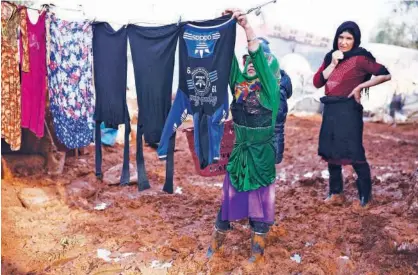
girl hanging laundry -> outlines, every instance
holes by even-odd
[[[250,262],[263,262],[267,233],[274,222],[275,210],[275,184],[276,172],[275,168],[276,154],[274,144],[274,132],[280,101],[280,90],[278,82],[280,78],[280,71],[278,61],[273,54],[265,52],[243,12],[235,9],[233,16],[246,33],[249,53],[245,63],[244,72],[240,70],[236,56],[233,60],[230,73],[229,82],[233,96],[233,101],[231,105],[231,111],[234,123],[235,143],[229,161],[223,185],[222,203],[217,216],[211,243],[206,254],[209,258],[221,248],[227,232],[230,228],[230,222],[248,218],[251,229],[251,253]]]

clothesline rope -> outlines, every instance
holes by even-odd
[[[39,11],[50,10],[51,7],[71,11],[82,12],[85,17],[85,13],[81,5],[79,5],[81,9],[75,9],[63,7],[52,4],[43,4],[41,9],[39,9],[31,7],[25,7],[28,9],[35,10]],[[136,25],[137,24],[159,25],[164,25],[163,23],[144,21],[128,20],[128,22],[127,23],[123,23],[112,21],[110,21],[106,20],[106,22],[114,24],[126,26],[130,24]],[[277,0],[272,0],[259,5],[255,7],[251,8],[245,13],[246,15],[251,13],[255,11],[256,16],[260,15],[261,11],[262,10],[260,9],[269,4],[273,4],[277,2]],[[188,22],[186,21],[182,21],[182,16],[180,16],[178,21],[176,23],[178,24]],[[203,20],[191,20],[195,22],[201,22],[206,21],[209,19],[205,19]],[[90,22],[92,23],[96,21],[96,17]],[[1,1],[4,2],[9,2],[7,1]],[[135,22],[130,22],[133,21]]]

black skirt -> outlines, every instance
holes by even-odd
[[[329,96],[321,97],[321,101],[324,105],[323,118],[320,132],[318,154],[327,161],[336,163],[346,164],[362,162],[366,161],[365,151],[363,145],[362,139],[363,133],[363,107],[352,98]]]

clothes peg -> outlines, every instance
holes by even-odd
[[[259,16],[261,13],[261,8],[271,3],[273,3],[273,4],[277,2],[277,0],[271,0],[273,1],[269,1],[258,6],[253,8],[251,8],[244,14],[248,14],[254,11],[255,11],[256,16]]]
[[[179,19],[177,23],[177,26],[179,26],[181,22],[182,17],[181,16],[180,14]]]
[[[261,14],[261,7],[255,10],[255,15],[258,16]]]
[[[45,4],[41,5],[42,9],[45,7],[48,12],[49,10],[50,12],[51,8],[53,9],[56,8],[55,4],[49,3],[51,4]]]
[[[92,21],[91,19],[89,22],[91,26],[92,25],[97,21],[95,20],[97,19],[95,16]]]
[[[41,9],[39,13],[40,14],[42,14],[45,10],[45,12],[49,11],[49,9],[50,5],[48,4],[43,4],[41,5]]]
[[[80,11],[81,11],[83,16],[85,17],[86,16],[85,11],[81,3],[80,5],[79,3],[78,8]]]

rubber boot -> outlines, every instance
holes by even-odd
[[[266,244],[266,239],[267,233],[259,233],[252,231],[251,234],[251,256],[249,260],[249,262],[254,263],[263,263],[265,259],[264,256],[264,252]]]
[[[359,194],[360,198],[360,203],[362,207],[363,207],[367,206],[372,199],[371,186],[371,182],[364,182],[358,185],[360,185]]]
[[[345,198],[343,192],[343,187],[342,166],[340,165],[328,164],[328,168],[330,176],[329,179],[329,190],[328,195],[325,201],[327,204],[336,205],[341,205],[345,202]]]
[[[211,258],[214,254],[215,253],[219,251],[225,239],[226,235],[227,232],[225,231],[220,230],[215,227],[212,237],[211,243],[206,254],[207,258]]]
[[[329,192],[326,200],[330,200],[333,196],[333,195],[337,195],[342,194],[343,190],[343,184],[342,169],[341,165],[328,164],[329,178]]]
[[[356,185],[357,185],[360,203],[362,207],[364,207],[371,201],[372,193],[372,187],[370,171],[369,165],[367,163],[365,164],[357,164],[353,165],[358,177],[356,181]]]

